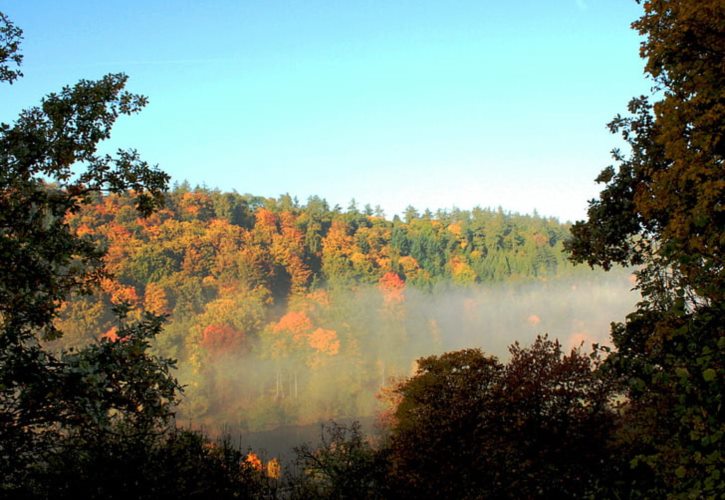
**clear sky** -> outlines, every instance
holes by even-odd
[[[409,204],[422,209],[493,207],[572,220],[584,218],[588,201],[600,190],[592,180],[610,161],[609,151],[620,143],[604,126],[618,112],[624,112],[629,98],[649,91],[638,54],[639,37],[629,26],[642,9],[632,0],[213,0],[86,0],[11,0],[0,2],[0,7],[24,32],[24,79],[2,89],[0,120],[10,123],[21,109],[38,103],[43,95],[84,78],[93,79],[111,71],[128,73],[130,90],[148,95],[151,103],[141,114],[120,120],[107,149],[135,147],[149,163],[157,163],[177,181],[264,196],[288,193],[303,202],[313,194],[346,208],[350,200],[381,206],[390,217]]]

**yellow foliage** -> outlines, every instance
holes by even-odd
[[[450,265],[453,281],[460,284],[467,284],[474,283],[476,279],[476,273],[465,260],[460,257],[456,256],[451,259],[449,265]]]
[[[168,302],[165,290],[163,287],[155,283],[149,283],[146,287],[144,295],[144,309],[149,312],[159,315],[167,314],[170,312],[168,308]]]
[[[273,457],[267,464],[267,477],[274,479],[279,479],[281,476],[281,466],[279,460]]]
[[[350,259],[352,263],[356,266],[362,266],[366,264],[368,260],[366,255],[358,251],[356,251],[351,255]]]

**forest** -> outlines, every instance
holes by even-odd
[[[391,220],[378,208],[329,206],[324,199],[267,198],[169,182],[169,174],[143,160],[135,150],[99,153],[119,116],[141,112],[148,99],[126,90],[127,75],[115,74],[66,86],[0,129],[0,497],[13,498],[722,498],[725,493],[722,402],[725,337],[723,238],[725,234],[723,144],[725,7],[717,0],[642,1],[643,15],[631,25],[642,37],[641,52],[653,94],[631,99],[627,115],[616,115],[608,127],[627,145],[600,174],[601,194],[589,203],[588,219],[565,225],[555,219],[491,209],[419,211],[412,206]],[[322,422],[319,442],[296,442],[290,462],[241,445],[244,433]],[[23,31],[0,12],[0,83],[15,84],[21,77]],[[374,433],[359,421],[374,421]]]
[[[329,208],[323,199],[312,198],[303,207],[288,196],[272,199],[181,186],[173,188],[165,197],[164,208],[145,218],[139,217],[129,195],[101,197],[66,219],[72,231],[104,249],[104,268],[112,274],[93,295],[77,296],[61,305],[56,324],[65,335],[48,346],[57,350],[79,347],[102,338],[117,339],[117,323],[112,307],[125,303],[129,317],[140,319],[144,312],[167,316],[164,330],[153,343],[154,353],[178,360],[178,378],[187,387],[176,418],[212,429],[263,430],[282,425],[374,416],[379,405],[375,395],[392,380],[409,375],[417,357],[485,342],[488,351],[503,354],[508,344],[554,328],[569,328],[559,334],[569,346],[606,340],[606,329],[613,316],[622,318],[635,303],[630,274],[623,270],[610,277],[570,263],[562,250],[569,228],[555,220],[482,209],[419,214],[411,207],[405,219],[388,220],[370,210]]]

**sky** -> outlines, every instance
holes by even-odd
[[[121,118],[103,149],[136,148],[147,161],[170,173],[173,181],[269,197],[288,193],[303,203],[313,194],[346,208],[354,198],[359,205],[381,206],[389,218],[411,204],[420,210],[501,206],[506,211],[541,214],[571,221],[585,218],[588,199],[595,198],[600,188],[593,180],[611,161],[610,151],[622,143],[605,128],[615,114],[624,112],[631,96],[649,93],[650,83],[644,78],[637,34],[628,25],[642,13],[635,0],[288,0],[106,0],[2,0],[0,7],[23,32],[24,78],[2,89],[0,121],[11,123],[19,111],[38,103],[43,96],[82,79],[95,79],[112,72],[130,75],[128,89],[148,96],[150,103],[140,114]]]

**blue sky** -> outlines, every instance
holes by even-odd
[[[25,32],[23,79],[1,91],[0,120],[10,123],[20,109],[36,104],[43,95],[83,78],[92,79],[114,71],[130,75],[129,89],[149,96],[150,104],[141,114],[120,120],[106,149],[133,147],[170,174],[174,180],[265,196],[288,193],[302,201],[315,194],[346,208],[350,200],[381,206],[389,217],[411,204],[420,209],[494,207],[573,220],[585,217],[587,203],[600,189],[592,180],[610,161],[609,151],[620,143],[604,127],[614,114],[625,111],[629,98],[649,91],[638,54],[639,37],[628,26],[641,12],[634,0],[528,0],[507,2],[486,0],[350,0],[84,1],[19,0],[3,2],[0,7]]]

